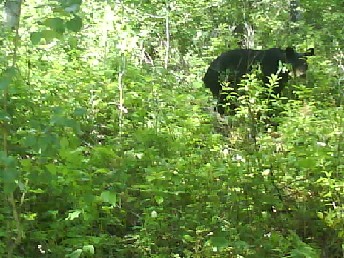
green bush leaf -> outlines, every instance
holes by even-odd
[[[211,237],[210,240],[213,246],[214,246],[220,249],[223,248],[224,248],[228,247],[229,243],[229,242],[227,238],[222,236],[213,236],[215,237]]]
[[[60,34],[63,34],[65,31],[65,27],[64,20],[60,18],[49,18],[45,20],[44,24],[48,27]]]
[[[74,32],[77,32],[81,30],[83,23],[82,25],[82,20],[79,16],[75,16],[74,18],[66,22],[66,25],[68,29]]]
[[[106,202],[114,206],[116,203],[117,199],[116,194],[109,191],[105,191],[101,193],[101,198],[103,202]]]
[[[79,218],[79,217],[81,213],[81,211],[79,210],[75,210],[77,211],[73,211],[68,213],[68,218],[67,216],[66,220],[73,220],[77,218]]]
[[[42,36],[41,32],[32,32],[30,35],[30,39],[32,44],[34,45],[38,45],[40,43]]]
[[[72,254],[66,255],[66,257],[75,258],[79,258],[81,255],[83,251],[82,249],[76,249],[76,250],[71,253]]]
[[[94,247],[93,245],[85,245],[85,247],[84,245],[82,249],[83,251],[83,252],[91,254],[94,254],[94,250],[95,252]]]

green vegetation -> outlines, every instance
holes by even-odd
[[[111,1],[69,0],[41,1],[27,0],[22,3],[19,26],[4,23],[0,30],[1,149],[0,156],[0,257],[139,257],[291,257],[295,258],[344,257],[344,115],[343,104],[344,58],[344,5],[340,0],[318,1],[300,0],[301,19],[290,23],[288,1],[276,0],[252,1],[246,0],[156,1]],[[266,101],[255,97],[262,87],[253,75],[243,82],[243,89],[250,89],[242,102],[241,110],[234,116],[223,119],[212,112],[213,103],[210,91],[202,86],[202,78],[211,60],[228,48],[235,49],[243,34],[235,30],[244,24],[251,24],[254,31],[254,48],[285,47],[293,44],[300,52],[315,46],[316,56],[310,58],[307,80],[293,79],[284,92],[284,98],[277,98],[274,104],[280,111],[278,128],[264,128],[264,118],[256,115],[268,107]],[[4,1],[0,1],[1,9],[7,10]]]

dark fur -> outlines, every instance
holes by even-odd
[[[274,94],[280,94],[289,78],[289,71],[279,71],[280,63],[286,63],[291,64],[294,74],[300,75],[305,74],[308,67],[305,57],[310,55],[314,55],[314,49],[310,49],[309,52],[302,54],[295,52],[293,48],[288,48],[285,50],[278,48],[272,48],[267,50],[261,50],[241,49],[231,50],[222,54],[211,63],[203,79],[205,86],[210,89],[214,97],[218,99],[218,111],[221,115],[225,113],[224,105],[227,101],[226,97],[230,92],[225,93],[222,91],[221,78],[221,73],[226,73],[226,77],[225,81],[231,82],[235,89],[243,76],[244,75],[251,72],[253,64],[259,64],[263,75],[262,79],[265,84],[268,83],[270,74],[278,74],[279,78],[278,85],[274,89]],[[234,105],[229,105],[230,109],[234,112],[235,106]]]

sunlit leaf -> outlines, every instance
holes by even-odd
[[[82,247],[83,252],[87,253],[94,254],[94,250],[95,252],[94,247],[93,245],[85,245],[84,247],[83,245],[83,249]]]
[[[73,211],[68,213],[68,218],[67,216],[66,220],[73,220],[77,218],[79,218],[79,217],[81,213],[81,211],[79,210],[75,210],[77,211]]]
[[[115,193],[113,193],[109,191],[105,191],[101,193],[101,197],[102,201],[106,202],[114,206],[115,205],[116,205],[117,198]]]

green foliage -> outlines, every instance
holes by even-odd
[[[113,3],[106,1],[44,1],[39,6],[28,0],[23,3],[19,38],[8,32],[1,35],[0,80],[1,102],[0,121],[1,125],[0,182],[0,257],[6,257],[295,257],[341,257],[343,253],[344,227],[343,146],[343,71],[342,26],[331,26],[342,22],[342,4],[338,1],[323,2],[301,1],[305,19],[294,25],[288,22],[288,6],[286,1],[188,1],[124,1]],[[235,28],[245,22],[254,24],[256,48],[295,44],[302,49],[316,43],[316,56],[309,59],[310,70],[306,80],[294,79],[281,97],[270,94],[279,77],[272,76],[269,85],[260,85],[259,72],[246,76],[235,99],[239,112],[227,118],[219,118],[211,112],[210,93],[200,83],[207,63],[228,46],[235,48],[240,37]],[[12,39],[21,40],[13,46]]]

